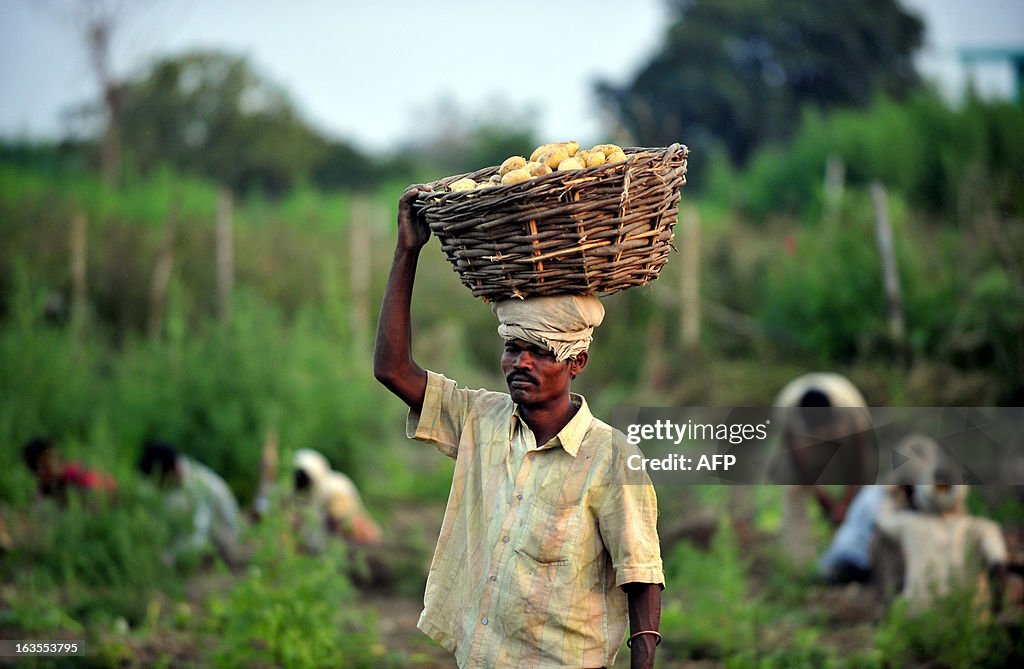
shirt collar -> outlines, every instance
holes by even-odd
[[[538,449],[550,448],[561,446],[569,455],[576,457],[593,418],[586,401],[582,395],[570,393],[570,401],[579,408],[573,417],[547,444],[538,445]],[[517,421],[521,421],[519,405],[514,405],[513,418],[510,428],[510,440]]]

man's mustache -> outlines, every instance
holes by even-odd
[[[513,381],[520,380],[526,381],[535,385],[539,384],[537,380],[526,373],[522,372],[513,372],[506,376],[506,380],[508,384],[511,384]]]

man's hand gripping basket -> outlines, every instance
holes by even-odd
[[[671,251],[681,186],[685,184],[688,147],[675,144],[665,148],[626,148],[627,162],[566,171],[558,171],[520,183],[458,192],[442,192],[447,185],[467,176],[481,182],[498,171],[496,166],[468,174],[452,176],[430,184],[436,192],[421,192],[415,202],[463,282],[475,296],[488,301],[559,294],[612,293],[656,280]]]

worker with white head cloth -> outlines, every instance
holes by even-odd
[[[366,510],[355,484],[345,474],[333,470],[325,457],[318,452],[310,449],[301,449],[296,452],[293,460],[294,468],[294,485],[297,493],[308,496],[318,515],[319,520],[328,531],[360,544],[375,544],[380,542],[382,535],[380,528]]]

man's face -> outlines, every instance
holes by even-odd
[[[529,406],[543,405],[566,395],[572,378],[581,370],[586,358],[586,354],[581,354],[575,359],[558,362],[551,351],[520,339],[506,341],[501,359],[501,366],[513,401],[520,405]]]

